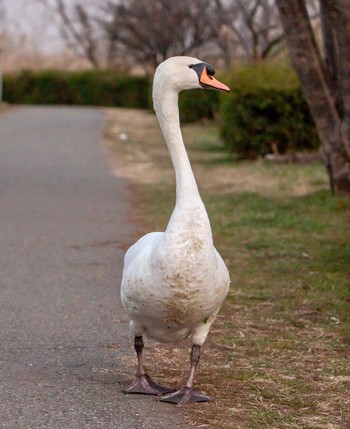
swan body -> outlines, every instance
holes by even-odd
[[[196,350],[204,343],[213,322],[228,292],[230,281],[229,274],[224,262],[214,246],[209,218],[199,193],[182,138],[179,121],[178,102],[178,95],[181,90],[195,88],[212,87],[226,91],[229,89],[213,77],[214,71],[209,65],[191,57],[173,57],[160,64],[156,71],[153,84],[153,97],[154,107],[170,153],[176,176],[176,204],[168,224],[164,232],[152,232],[139,239],[126,253],[121,288],[121,300],[130,320],[130,326],[134,337],[142,340],[143,335],[161,342],[175,341],[189,337]],[[175,403],[192,401],[188,393],[176,399]],[[144,370],[139,358],[139,373]],[[174,396],[173,392],[167,395]]]

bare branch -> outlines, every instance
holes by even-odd
[[[166,0],[160,1],[131,0],[122,2],[107,1],[106,12],[113,18],[103,24],[105,32],[112,41],[125,51],[130,51],[141,63],[148,63],[154,66],[167,57],[173,55],[189,54],[197,48],[201,47],[212,38],[211,27],[207,25],[208,21],[208,16],[211,0],[195,0],[191,2],[184,0]]]

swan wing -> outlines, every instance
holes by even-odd
[[[145,247],[154,245],[154,243],[160,239],[164,233],[162,232],[152,232],[147,234],[142,237],[128,249],[125,255],[124,260],[124,265],[123,274],[124,274],[129,266],[135,258],[136,256],[140,254]]]

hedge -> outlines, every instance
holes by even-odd
[[[220,95],[217,91],[209,90],[194,89],[187,91],[182,91],[179,96],[179,102],[180,120],[182,123],[189,122],[194,122],[204,118],[213,119],[218,113],[220,109]]]
[[[52,70],[40,71],[42,72],[26,71],[12,75],[8,74],[4,76],[4,100],[11,103],[22,104],[50,104],[111,106],[122,107],[152,109],[151,89],[152,81],[146,77],[129,75],[116,71],[98,71],[94,70],[88,71],[71,72]],[[219,109],[219,94],[214,91],[193,90],[181,93],[179,99],[181,122],[192,122],[204,118],[213,118]]]
[[[11,103],[32,104],[57,104],[80,105],[114,106],[138,108],[148,108],[149,81],[146,77],[136,76],[131,76],[113,71],[96,71],[66,72],[50,70],[41,72],[25,71],[18,74],[4,76],[4,100]]]
[[[232,80],[232,93],[224,98],[221,107],[221,136],[228,151],[235,153],[244,158],[262,156],[277,150],[281,154],[291,151],[313,150],[319,147],[319,143],[313,121],[306,102],[296,79],[290,71],[274,67],[261,66],[261,67],[241,69]]]

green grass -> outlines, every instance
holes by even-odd
[[[200,421],[211,427],[222,428],[346,428],[347,415],[346,394],[350,381],[348,362],[350,331],[350,244],[348,228],[350,221],[350,200],[331,196],[327,189],[300,197],[270,198],[252,193],[223,194],[207,193],[203,196],[211,219],[216,244],[231,271],[232,289],[222,312],[221,320],[225,321],[220,330],[220,339],[215,335],[213,348],[230,346],[236,352],[230,355],[223,353],[218,360],[228,367],[217,374],[215,369],[199,376],[202,383],[216,387],[210,392],[217,397],[216,405],[222,412],[217,414],[210,404]],[[174,199],[173,190],[145,187],[142,191],[145,208],[156,204],[157,210],[150,213],[143,209],[142,213],[149,225],[163,229],[171,212]],[[238,401],[244,413],[228,413],[227,408],[235,407]],[[233,393],[231,399],[227,399],[228,379],[232,385]]]
[[[185,139],[212,225],[216,246],[226,262],[231,274],[232,288],[205,346],[196,385],[216,398],[216,402],[185,408],[189,421],[208,428],[226,429],[349,428],[349,394],[350,383],[349,357],[350,339],[350,202],[349,198],[333,197],[327,189],[327,179],[323,167],[317,164],[305,166],[239,162],[227,159],[225,163],[218,163],[217,159],[224,156],[220,151],[216,133],[212,126],[193,125],[185,129]],[[174,184],[160,181],[149,184],[137,184],[139,200],[137,216],[144,226],[145,231],[164,230],[174,205],[175,195]],[[243,177],[243,184],[255,177],[258,183],[254,192],[223,186],[220,180],[224,175],[235,180]],[[181,353],[181,360],[172,362],[173,377],[178,382],[186,368],[188,358]],[[166,379],[169,375],[167,368],[158,365],[158,374]],[[160,169],[170,169],[168,162],[158,163]]]
[[[235,299],[235,288],[242,289],[247,301],[257,296],[273,300],[272,314],[285,309],[296,311],[305,301],[310,311],[317,311],[332,325],[331,318],[338,318],[345,336],[349,331],[350,320],[349,307],[350,259],[350,234],[346,234],[350,219],[350,201],[339,197],[331,196],[328,191],[322,191],[307,196],[278,199],[247,193],[226,195],[206,194],[204,198],[211,220],[216,243],[231,270],[233,285],[231,299]],[[164,229],[173,205],[174,197],[172,190],[147,187],[142,192],[146,208],[156,204],[157,210],[148,213],[148,222],[159,228]]]
[[[222,318],[229,320],[221,331],[220,345],[234,347],[237,353],[228,358],[224,354],[220,359],[230,366],[220,374],[210,373],[203,379],[209,384],[221,386],[216,393],[221,408],[233,407],[239,400],[244,409],[244,416],[235,420],[225,412],[215,417],[212,409],[208,427],[227,428],[256,428],[343,427],[346,412],[344,383],[333,384],[328,381],[336,376],[349,377],[349,370],[346,366],[346,351],[349,346],[350,304],[350,243],[348,229],[350,222],[350,201],[331,196],[327,189],[300,197],[270,198],[254,193],[239,193],[231,194],[205,193],[204,200],[211,219],[216,244],[230,269],[232,280],[232,289],[223,311]],[[159,189],[152,186],[142,189],[144,205],[141,216],[156,229],[164,228],[171,212],[174,200],[173,189]],[[225,400],[228,379],[237,387],[231,401]],[[240,369],[237,365],[237,354],[249,369]],[[324,403],[328,414],[324,415],[318,403]],[[154,205],[158,210],[149,213],[145,208]]]

